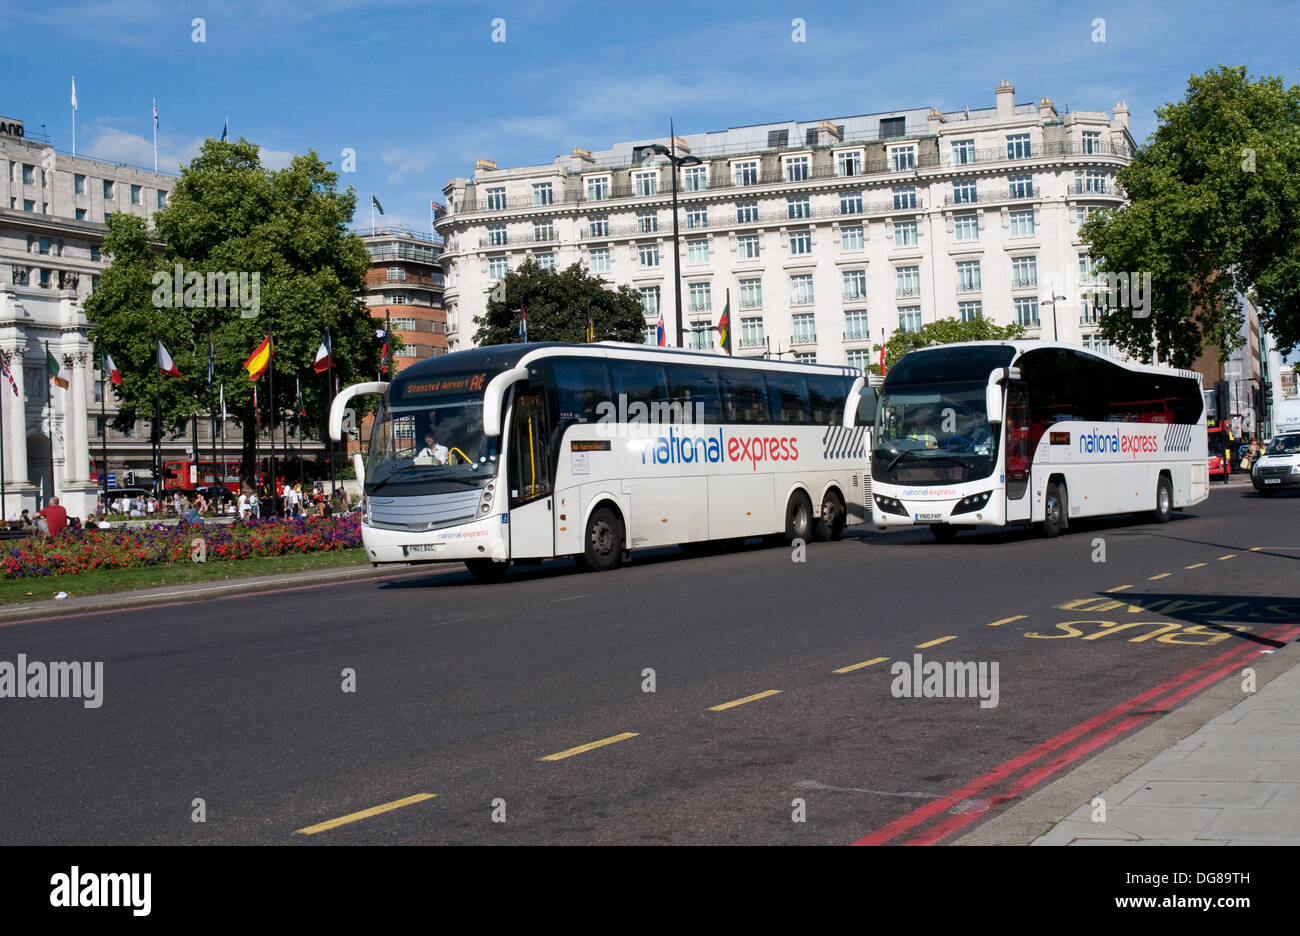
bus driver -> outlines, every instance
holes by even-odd
[[[432,458],[435,465],[448,465],[449,453],[447,447],[436,442],[432,428],[425,436],[425,446],[419,452],[417,456],[423,458],[428,457]]]

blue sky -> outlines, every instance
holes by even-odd
[[[1188,75],[1225,63],[1300,82],[1296,51],[1300,9],[1294,2],[1260,2],[1233,8],[1213,3],[847,3],[775,2],[686,4],[393,2],[338,0],[202,3],[167,0],[112,0],[100,3],[27,4],[4,18],[22,29],[10,35],[0,67],[0,114],[24,120],[29,134],[45,128],[57,150],[71,149],[70,78],[77,75],[77,152],[145,166],[152,165],[151,100],[159,101],[159,167],[175,169],[230,117],[231,131],[261,144],[268,165],[283,165],[291,154],[314,149],[339,169],[344,147],[356,150],[356,171],[340,178],[358,191],[357,225],[369,226],[369,194],[376,194],[388,213],[383,220],[427,229],[429,204],[451,176],[470,176],[475,158],[491,158],[503,166],[545,163],[577,146],[599,150],[619,141],[666,135],[669,116],[681,134],[780,120],[809,120],[923,106],[952,110],[991,106],[997,81],[1010,78],[1022,103],[1050,95],[1060,109],[1107,110],[1124,98],[1139,142],[1155,128],[1154,107],[1183,96]],[[505,42],[492,42],[493,19],[504,20]],[[193,18],[204,18],[204,42],[193,41]],[[792,41],[796,18],[803,20],[806,42]],[[1098,17],[1105,20],[1105,42],[1092,41]]]

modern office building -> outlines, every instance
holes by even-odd
[[[394,366],[397,371],[409,363],[448,351],[446,313],[443,306],[443,276],[440,265],[441,238],[405,227],[386,227],[358,231],[371,256],[371,264],[365,278],[365,300],[373,317],[381,322],[387,319],[393,331],[401,337],[403,346],[394,358]]]
[[[442,260],[451,346],[469,347],[492,284],[527,259],[559,269],[576,262],[613,284],[633,286],[642,295],[648,341],[662,312],[670,345],[676,333],[671,171],[655,144],[700,161],[678,170],[682,310],[688,345],[716,347],[715,326],[729,294],[737,353],[862,366],[874,359],[870,347],[900,328],[914,330],[935,319],[986,317],[999,323],[1022,322],[1031,337],[1056,338],[1110,351],[1096,336],[1100,305],[1078,293],[1095,279],[1077,228],[1092,212],[1122,202],[1114,177],[1134,153],[1127,105],[1118,102],[1111,116],[1101,111],[1060,112],[1049,98],[1017,105],[1013,86],[1004,80],[994,91],[994,106],[946,113],[924,107],[852,117],[769,124],[617,144],[597,153],[579,148],[547,165],[504,168],[480,159],[471,178],[452,178],[444,188],[449,211],[436,225],[446,242]]]

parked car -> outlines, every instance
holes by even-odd
[[[1208,461],[1210,479],[1221,478],[1224,483],[1228,483],[1231,473],[1231,466],[1221,453],[1217,454],[1211,452]]]
[[[1271,497],[1275,491],[1300,488],[1300,431],[1292,431],[1275,436],[1252,467],[1251,474],[1252,484],[1262,497]]]

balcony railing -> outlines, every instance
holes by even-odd
[[[789,340],[789,345],[801,345],[816,344],[817,339],[815,331],[793,335]]]
[[[742,337],[738,346],[743,349],[760,348],[765,346],[765,342],[762,336],[746,338]]]
[[[553,244],[559,242],[559,236],[552,231],[550,234],[538,235],[495,237],[491,236],[479,239],[479,248],[514,246],[540,244]]]
[[[1068,190],[1070,194],[1079,195],[1096,195],[1116,197],[1123,197],[1117,185],[1111,186],[1108,180],[1103,179],[1092,183],[1086,182],[1081,183],[1077,182],[1070,185]]]
[[[924,209],[895,209],[891,200],[864,204],[860,209],[844,213],[839,207],[831,206],[812,209],[797,218],[790,218],[787,211],[780,210],[763,212],[756,215],[755,220],[733,221],[729,216],[711,218],[707,225],[699,225],[683,230],[696,233],[727,229],[747,225],[763,225],[767,226],[797,224],[807,221],[834,218],[851,219],[898,213],[905,214]],[[661,231],[642,231],[638,225],[609,226],[607,233],[591,234],[589,227],[579,232],[579,240],[593,240],[647,236],[660,236]]]
[[[896,297],[901,298],[912,298],[921,296],[921,287],[918,285],[898,285],[896,292]]]
[[[955,206],[996,203],[1006,201],[1026,200],[1042,196],[1032,192],[1025,194],[1015,194],[1005,189],[1001,190],[979,192],[974,198],[964,195],[959,198],[951,193],[945,196],[944,202],[945,206]]]
[[[1011,288],[1026,288],[1037,287],[1038,283],[1036,275],[1031,276],[1013,276],[1011,282]]]

